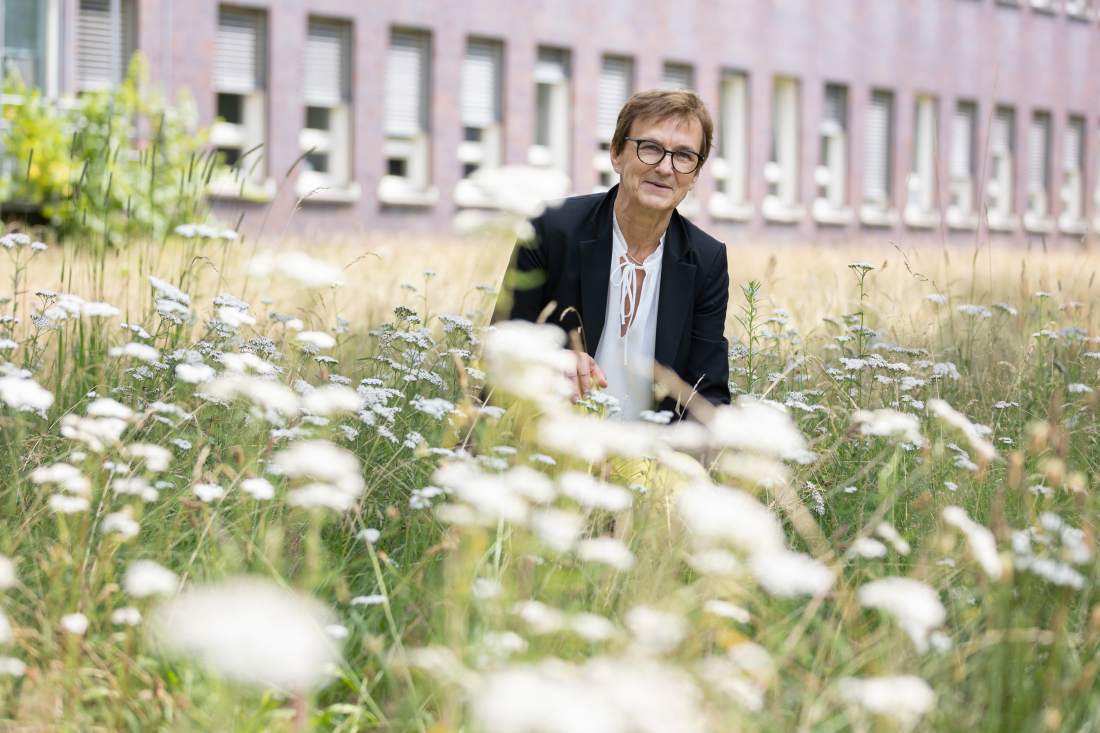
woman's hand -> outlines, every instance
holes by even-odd
[[[586,393],[592,388],[593,384],[597,384],[602,388],[606,388],[608,384],[605,375],[590,355],[582,351],[574,351],[577,358],[577,372],[567,372],[567,376],[577,385],[577,392],[575,396],[575,401],[583,399]]]

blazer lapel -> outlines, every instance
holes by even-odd
[[[693,309],[695,266],[682,261],[687,249],[686,236],[678,213],[674,213],[667,231],[662,262],[661,280],[659,293],[654,358],[656,362],[671,368],[675,366],[675,360],[687,318]]]
[[[601,337],[605,318],[609,288],[610,263],[613,249],[612,232],[609,230],[595,239],[581,242],[582,260],[581,283],[581,301],[583,334],[587,353],[594,357]]]
[[[613,247],[612,221],[613,209],[618,185],[609,190],[591,220],[593,239],[581,241],[581,318],[586,352],[594,357],[603,331],[609,290],[609,280]]]

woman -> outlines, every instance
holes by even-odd
[[[497,318],[507,313],[507,299],[511,290],[510,318],[534,321],[553,303],[547,321],[576,334],[578,397],[597,385],[620,402],[624,419],[637,419],[642,411],[654,409],[652,362],[670,367],[696,394],[676,400],[668,396],[658,407],[681,416],[700,395],[713,403],[729,404],[727,344],[724,334],[729,284],[725,246],[679,215],[676,208],[694,186],[712,145],[713,122],[701,98],[692,91],[657,89],[634,94],[621,110],[611,145],[611,160],[621,182],[607,193],[569,198],[533,219],[534,239],[517,244],[505,293],[497,309]]]

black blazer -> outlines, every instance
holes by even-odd
[[[508,297],[512,298],[510,318],[535,321],[550,302],[557,303],[546,322],[557,324],[569,332],[579,328],[585,350],[594,357],[604,328],[613,245],[612,216],[618,185],[606,193],[572,197],[550,207],[530,222],[534,229],[535,241],[516,244],[511,267],[493,321],[506,318]],[[656,330],[655,361],[672,369],[685,382],[714,404],[730,404],[728,352],[724,331],[729,295],[729,279],[726,247],[674,211],[665,236]],[[682,414],[670,396],[658,407]]]

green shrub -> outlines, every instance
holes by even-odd
[[[7,130],[3,147],[8,160],[0,177],[0,201],[35,205],[61,236],[118,246],[129,238],[161,240],[179,223],[201,221],[205,216],[204,187],[216,163],[211,153],[205,152],[206,132],[197,126],[197,111],[191,95],[184,90],[173,107],[161,91],[149,83],[144,57],[135,54],[126,79],[113,90],[82,93],[77,104],[70,106],[43,98],[39,89],[27,87],[16,75],[4,79],[4,94],[23,97],[22,104],[5,104],[3,112]]]

